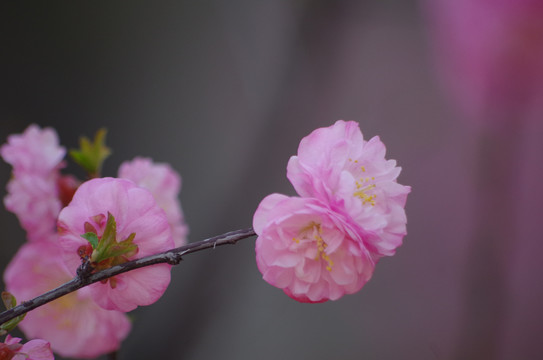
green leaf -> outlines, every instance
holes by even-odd
[[[95,249],[97,248],[99,243],[99,239],[97,235],[95,233],[91,232],[87,232],[87,233],[80,235],[80,236],[88,241],[91,245],[93,249]]]
[[[2,291],[1,296],[3,303],[7,310],[8,310],[16,306],[17,302],[16,303],[16,298],[10,293],[6,291]]]
[[[12,330],[25,318],[26,314],[26,313],[22,315],[21,315],[10,320],[0,325],[0,335],[4,335],[8,333]]]
[[[25,313],[0,325],[0,336],[4,335],[8,333],[18,325],[18,323],[22,321],[26,315]],[[17,304],[16,298],[9,292],[3,291],[1,295],[2,300],[7,310],[14,308]]]
[[[90,177],[99,177],[103,163],[107,157],[111,154],[111,150],[105,145],[105,138],[107,133],[106,129],[103,128],[98,130],[92,143],[87,137],[80,137],[80,149],[72,149],[69,153],[73,160],[82,167],[88,173]]]

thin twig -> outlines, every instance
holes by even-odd
[[[256,235],[252,228],[249,228],[230,232],[200,241],[189,244],[157,254],[145,257],[121,264],[95,273],[90,273],[88,263],[83,263],[77,270],[77,276],[70,281],[31,300],[24,301],[19,305],[13,308],[0,313],[0,325],[16,317],[65,295],[96,282],[136,269],[160,263],[167,263],[171,265],[177,265],[182,260],[182,256],[191,253],[228,244],[234,244],[238,241]]]

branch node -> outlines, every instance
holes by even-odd
[[[173,265],[178,265],[182,259],[182,255],[178,253],[168,253],[164,255],[166,256],[166,259],[168,264]]]
[[[76,273],[79,280],[83,282],[87,279],[94,269],[89,259],[83,259],[81,265],[77,268]]]

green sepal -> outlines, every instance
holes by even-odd
[[[102,128],[97,131],[93,142],[86,137],[81,137],[79,142],[80,144],[80,149],[72,149],[68,152],[72,159],[88,173],[90,177],[99,177],[103,163],[107,157],[111,154],[111,150],[105,145],[105,138],[107,133],[106,129]]]
[[[136,244],[132,244],[136,234],[132,232],[128,238],[120,242],[109,247],[108,254],[112,257],[122,256],[123,255],[129,257],[135,255],[138,251],[138,247]]]
[[[95,249],[97,248],[99,243],[99,239],[97,235],[95,233],[91,232],[87,232],[87,233],[80,235],[80,236],[88,241],[91,245],[93,249]]]
[[[122,256],[129,257],[135,255],[138,251],[138,246],[133,243],[136,234],[132,233],[124,240],[120,242],[116,241],[117,232],[116,231],[116,222],[114,217],[109,211],[105,229],[103,234],[92,254],[91,261],[97,264],[105,260],[112,259],[112,263],[118,262],[115,258]]]
[[[26,314],[25,313],[4,323],[0,326],[0,337],[8,333],[12,330],[25,318]],[[2,300],[7,310],[14,308],[17,304],[16,299],[11,293],[4,291],[1,294]]]

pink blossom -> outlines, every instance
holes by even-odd
[[[52,349],[57,353],[65,357],[92,358],[117,350],[131,328],[131,323],[123,312],[102,309],[91,298],[88,289],[84,288],[29,312],[19,326],[27,337],[44,339],[50,342]],[[4,274],[4,279],[7,289],[20,301],[29,300],[68,281],[72,278],[61,257],[62,249],[54,242],[47,242],[39,241],[23,245],[9,264]]]
[[[133,160],[122,163],[119,169],[118,177],[131,180],[138,185],[151,191],[157,203],[166,213],[170,226],[172,230],[172,234],[176,247],[186,244],[187,240],[188,228],[185,223],[180,203],[178,198],[181,187],[181,178],[167,163],[153,163],[151,159],[138,157]]]
[[[314,197],[328,204],[332,210],[341,214],[352,223],[352,227],[364,235],[365,246],[376,256],[393,255],[406,233],[406,218],[404,208],[407,196],[410,191],[410,187],[398,184],[396,180],[401,170],[394,160],[385,160],[385,146],[377,136],[366,142],[356,122],[339,120],[332,126],[315,130],[301,141],[298,150],[298,155],[290,158],[287,169],[287,176],[301,197]]]
[[[54,357],[48,342],[40,339],[34,339],[24,344],[20,344],[21,338],[15,338],[7,335],[4,343],[0,343],[0,360],[53,360]]]
[[[66,152],[64,147],[59,146],[58,137],[54,129],[48,128],[40,129],[38,125],[33,124],[26,129],[23,134],[13,134],[8,137],[8,142],[0,148],[0,154],[6,162],[12,165],[15,174],[21,172],[26,174],[30,173],[35,174],[45,174],[47,175],[58,167],[64,157]]]
[[[8,193],[4,199],[4,203],[7,209],[17,215],[21,225],[27,232],[27,237],[29,241],[43,240],[47,240],[55,231],[56,220],[62,206],[57,194],[56,176],[42,176],[34,174],[26,174],[20,173],[8,182],[7,189]]]
[[[518,120],[530,106],[542,107],[543,85],[543,4],[540,0],[454,0],[424,0],[423,3],[429,19],[433,45],[436,51],[440,74],[455,101],[466,114],[477,120],[505,121]]]
[[[13,177],[9,182],[7,186],[8,193],[4,200],[5,205],[8,210],[16,214],[22,226],[27,232],[30,241],[47,239],[55,230],[56,219],[62,205],[59,197],[58,182],[60,178],[59,169],[66,150],[59,146],[57,135],[53,129],[47,128],[42,130],[36,125],[30,125],[23,134],[16,134],[8,137],[8,143],[3,145],[0,149],[0,153],[6,162],[10,163],[13,167]]]
[[[157,204],[149,190],[139,187],[130,180],[111,178],[91,179],[82,184],[75,193],[70,204],[61,211],[58,222],[61,246],[64,250],[66,264],[73,275],[81,262],[79,249],[90,244],[80,236],[87,233],[89,225],[97,230],[97,236],[101,237],[105,228],[108,213],[112,214],[116,220],[117,242],[124,240],[135,234],[133,242],[138,248],[137,257],[147,256],[173,248],[174,244],[166,215]],[[139,305],[148,305],[156,301],[165,291],[170,281],[170,264],[158,264],[115,276],[106,283],[95,283],[88,287],[91,296],[102,308],[110,310],[131,311]],[[133,254],[116,262],[134,260],[137,255]]]
[[[255,213],[253,220],[253,226],[258,236],[256,243],[256,256],[258,268],[267,282],[283,290],[287,295],[301,302],[320,302],[339,299],[342,295],[357,292],[371,278],[375,263],[370,253],[364,246],[364,240],[359,232],[342,215],[331,210],[325,203],[313,198],[288,197],[280,194],[272,194],[263,199]]]

